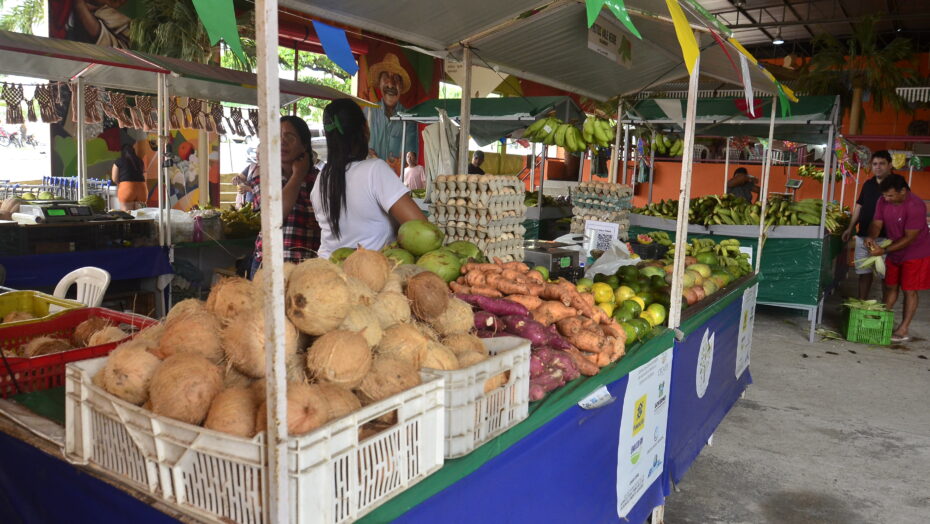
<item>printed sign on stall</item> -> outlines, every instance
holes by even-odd
[[[588,30],[588,48],[593,51],[618,64],[628,68],[632,65],[632,47],[631,43],[624,34],[624,30],[608,16],[602,14]]]
[[[617,510],[619,518],[625,518],[636,503],[661,474],[664,468],[664,462],[673,352],[671,348],[630,373],[624,400],[620,429],[617,472]]]
[[[710,380],[712,369],[715,345],[716,332],[711,332],[709,328],[705,330],[700,347],[696,365],[695,374],[696,393],[698,398],[703,398],[707,390]]]
[[[736,378],[739,378],[749,366],[750,362],[750,355],[757,295],[758,291],[758,283],[744,290],[740,318],[739,330],[737,346],[735,373]]]

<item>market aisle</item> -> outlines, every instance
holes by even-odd
[[[896,349],[833,341],[806,344],[804,318],[779,309],[760,309],[756,318],[751,367],[754,383],[718,428],[712,447],[706,447],[667,502],[666,519],[667,524],[753,523],[806,524],[824,523],[851,524],[874,522],[926,523],[930,517],[930,493],[926,489],[930,471],[930,319],[930,292],[925,292],[912,333],[923,338]],[[833,299],[825,324],[835,327],[839,299]]]

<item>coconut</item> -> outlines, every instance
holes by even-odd
[[[23,346],[21,350],[22,356],[28,358],[55,353],[72,349],[70,342],[68,340],[46,336],[41,336],[33,339]]]
[[[224,375],[223,388],[246,387],[250,386],[252,382],[252,378],[240,372],[230,364],[226,364],[224,371]]]
[[[410,300],[412,312],[419,318],[425,321],[435,321],[446,309],[449,302],[449,292],[445,281],[432,272],[423,272],[411,278],[407,283],[406,294]]]
[[[200,355],[218,364],[223,357],[220,334],[220,325],[216,317],[211,313],[205,310],[198,311],[193,310],[186,313],[182,313],[167,321],[165,329],[160,338],[157,352],[164,358],[180,353],[190,353]]]
[[[310,383],[307,373],[306,364],[306,357],[304,353],[296,353],[287,357],[285,364],[286,378],[287,382],[293,382]]]
[[[223,378],[220,368],[206,358],[198,354],[181,352],[168,357],[156,370],[151,380],[150,397],[152,404],[152,411],[156,414],[169,417],[191,424],[199,425],[205,418],[214,398],[222,389]]]
[[[449,301],[449,303],[445,311],[432,323],[432,327],[441,335],[446,336],[454,334],[469,333],[474,327],[474,314],[471,306],[467,303],[457,298],[452,297]]]
[[[85,347],[89,345],[89,341],[92,335],[110,325],[109,321],[101,317],[91,316],[77,325],[72,336],[72,343],[77,347]]]
[[[484,393],[486,394],[493,390],[502,387],[509,381],[510,371],[505,372],[497,375],[486,380],[483,389]]]
[[[385,330],[381,340],[376,350],[379,357],[389,357],[398,359],[408,363],[415,368],[419,368],[427,350],[429,339],[425,336],[414,326],[410,324],[397,324]]]
[[[436,342],[430,342],[427,346],[427,350],[424,358],[421,363],[421,368],[426,368],[447,371],[458,369],[459,365],[457,357],[451,350]]]
[[[343,269],[348,277],[356,278],[366,284],[370,289],[376,293],[381,291],[385,284],[394,266],[382,253],[359,247],[355,252],[348,256],[343,264]]]
[[[369,288],[365,283],[358,279],[350,277],[347,277],[347,283],[349,294],[349,300],[352,305],[372,305],[376,299],[376,293]]]
[[[220,338],[221,344],[230,363],[243,373],[254,378],[264,377],[266,373],[265,337],[264,326],[264,308],[258,308],[253,311],[246,311],[241,313],[222,330]],[[284,333],[285,349],[286,358],[295,355],[297,351],[299,336],[297,330],[291,322],[285,319]]]
[[[425,268],[412,264],[402,264],[395,268],[392,273],[398,276],[401,280],[402,284],[406,285],[410,278],[414,276],[427,271]]]
[[[151,380],[161,363],[160,359],[146,351],[144,344],[134,340],[130,340],[117,347],[109,356],[99,375],[101,377],[99,386],[111,394],[135,405],[142,405],[148,400]]]
[[[35,319],[35,316],[27,312],[19,311],[14,311],[7,314],[3,317],[2,323],[15,322]]]
[[[467,351],[456,354],[458,365],[460,369],[466,368],[486,360],[489,358],[488,356],[474,351]]]
[[[253,381],[249,388],[257,405],[264,403],[266,396],[266,379],[263,378]]]
[[[362,407],[358,398],[348,389],[331,384],[321,383],[311,386],[316,388],[327,401],[329,416],[329,420],[335,420],[358,410]]]
[[[216,395],[211,404],[203,427],[245,438],[251,438],[255,433],[256,415],[258,407],[248,387],[230,387]]]
[[[121,341],[130,335],[116,326],[107,326],[90,336],[87,342],[87,346],[96,346]]]
[[[384,290],[378,295],[372,307],[372,309],[377,317],[382,328],[385,329],[395,324],[403,322],[409,322],[411,317],[410,304],[408,300],[402,293]]]
[[[391,272],[388,277],[383,288],[382,287],[381,293],[388,292],[393,292],[403,294],[403,281],[399,274],[395,272]]]
[[[458,355],[464,352],[476,352],[483,355],[487,355],[488,351],[483,341],[475,335],[469,334],[453,334],[445,337],[442,342],[445,346],[449,348]]]
[[[165,318],[165,323],[172,321],[175,317],[184,316],[190,313],[197,313],[205,311],[206,309],[203,301],[193,298],[186,299],[179,302],[172,307]]]
[[[421,384],[421,378],[416,368],[404,361],[393,358],[379,357],[373,362],[369,371],[356,389],[358,395],[364,406],[399,393]]]
[[[294,270],[287,288],[285,304],[288,316],[299,330],[311,335],[321,335],[339,327],[351,307],[349,290],[343,273],[335,266],[327,261],[319,259],[311,259],[300,264]]]
[[[325,424],[329,419],[329,408],[327,399],[316,387],[303,383],[287,383],[287,418],[288,434],[292,436],[303,435]],[[267,406],[263,402],[257,410],[255,422],[257,432],[265,431],[267,427]]]
[[[261,301],[261,295],[250,280],[238,277],[222,279],[213,285],[205,305],[206,309],[214,314],[222,326],[232,321],[241,312],[254,310]]]
[[[252,281],[256,289],[260,292],[264,284],[263,280],[265,273],[265,266],[261,266],[252,277]],[[289,278],[297,264],[290,262],[284,262],[283,267],[285,286],[286,287]]]
[[[377,316],[371,308],[359,305],[352,308],[338,329],[360,333],[368,343],[369,347],[375,347],[380,341],[382,337],[382,330],[380,322]]]
[[[155,353],[157,357],[160,352],[157,351],[160,339],[165,329],[165,323],[159,323],[150,326],[138,332],[133,338],[133,340],[145,344],[151,352]]]
[[[371,366],[372,356],[371,351],[364,337],[358,333],[342,330],[335,330],[320,337],[311,345],[307,352],[306,361],[309,376],[320,382],[326,382],[350,388],[357,386],[368,372]]]

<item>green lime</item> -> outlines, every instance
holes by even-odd
[[[620,279],[615,275],[608,275],[604,281],[604,283],[608,284],[615,291],[620,285]]]
[[[532,269],[538,272],[542,275],[544,280],[549,280],[549,276],[550,276],[548,268],[547,268],[543,266],[536,266]]]
[[[628,346],[634,343],[639,338],[639,334],[636,326],[629,322],[622,322],[620,325],[624,330],[627,336],[626,345]]]
[[[642,306],[637,302],[631,299],[624,301],[621,305],[621,309],[626,309],[630,311],[634,319],[642,312]]]
[[[633,319],[634,317],[631,311],[621,308],[615,308],[613,317],[615,321],[619,323],[623,323]]]

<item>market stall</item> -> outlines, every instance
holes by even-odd
[[[201,417],[160,410],[180,407],[164,400],[172,388],[159,388],[161,367],[152,378],[152,413],[137,395],[130,400],[104,376],[102,388],[92,377],[114,363],[113,356],[69,365],[65,423],[67,457],[94,474],[118,479],[118,487],[102,487],[96,479],[73,487],[101,495],[107,503],[89,504],[86,512],[118,511],[134,520],[160,518],[155,509],[110,503],[109,490],[125,489],[193,517],[255,522],[343,521],[366,516],[377,522],[394,516],[414,522],[431,518],[472,520],[470,512],[498,522],[533,514],[570,521],[582,510],[591,521],[644,520],[664,499],[750,380],[748,366],[756,276],[746,275],[703,297],[682,312],[682,298],[690,292],[684,282],[687,203],[680,207],[671,276],[668,330],[655,318],[635,331],[645,342],[624,344],[631,336],[579,289],[565,282],[545,282],[543,274],[523,266],[472,267],[476,274],[515,271],[512,277],[494,279],[502,289],[513,283],[534,284],[536,290],[564,297],[550,302],[549,313],[564,312],[566,298],[576,307],[580,353],[570,361],[590,374],[546,390],[531,376],[528,341],[506,349],[506,338],[489,338],[480,351],[496,348],[496,354],[477,364],[456,369],[467,357],[454,356],[450,368],[424,366],[410,388],[376,400],[320,427],[289,437],[286,334],[288,318],[300,330],[319,337],[308,351],[325,351],[322,343],[347,316],[348,289],[328,295],[328,287],[348,286],[329,262],[311,262],[285,280],[282,254],[278,130],[277,10],[273,1],[257,12],[261,154],[271,176],[262,179],[265,268],[260,299],[211,301],[210,310],[243,315],[219,317],[231,326],[256,328],[251,335],[226,339],[250,345],[250,367],[264,376],[265,415],[250,418],[268,427],[246,439],[199,427]],[[297,3],[296,7],[326,18],[401,38],[438,52],[455,47],[468,67],[474,45],[486,59],[527,77],[543,79],[603,99],[646,82],[617,67],[616,61],[588,52],[584,32],[585,7],[572,1],[520,16],[537,4],[518,1],[499,14],[500,5],[454,5],[431,24],[418,23],[419,36],[410,32],[410,13],[368,2],[334,2]],[[507,396],[508,423],[452,453],[455,423],[472,424],[472,415],[453,416],[454,373],[464,373],[477,389],[476,406]],[[643,75],[657,74],[656,81],[683,74],[670,24],[637,8],[637,25],[650,40],[632,45]],[[449,292],[434,271],[406,276],[406,295],[418,320],[442,330]],[[725,53],[713,43],[688,66],[691,83],[687,122],[693,124],[697,79],[702,70],[732,78]],[[713,22],[689,11],[682,32],[707,31]],[[339,348],[365,354],[372,343],[356,333]],[[533,49],[510,43],[541,31],[552,37]],[[358,360],[343,370],[317,370],[356,384]],[[359,260],[383,258],[360,250],[345,258],[345,272]],[[689,194],[691,175],[688,161],[682,167],[681,194]],[[690,160],[694,134],[693,125],[685,126],[684,152]],[[582,340],[609,328],[616,335],[597,337],[596,347]],[[471,490],[488,503],[461,505]],[[567,362],[564,357],[548,360],[550,375]],[[463,100],[463,129],[467,132],[470,98]],[[436,12],[425,5],[406,7],[425,16]],[[207,387],[189,374],[183,379],[193,387]],[[488,380],[502,376],[505,383],[488,389]],[[196,351],[217,351],[216,345],[197,344]],[[74,481],[74,475],[64,474],[47,482]],[[514,478],[512,491],[494,489]],[[458,286],[482,287],[451,276]],[[567,496],[576,498],[578,505],[558,504]],[[320,307],[345,307],[341,316]],[[263,304],[263,315],[255,315],[255,303]],[[377,293],[384,285],[365,281]],[[293,281],[310,282],[297,290]],[[211,375],[208,386],[222,379]]]
[[[833,174],[837,169],[832,147],[825,151],[820,204],[797,209],[796,204],[770,208],[770,214],[719,219],[704,227],[698,226],[691,229],[691,233],[744,238],[756,249],[757,226],[763,221],[766,227],[758,299],[760,304],[804,310],[810,321],[809,340],[813,342],[816,327],[821,317],[825,292],[832,287],[834,275],[833,267],[842,247],[838,236],[844,224],[836,222],[834,215],[841,220],[842,210],[828,210],[832,206],[821,204],[833,199],[835,180]],[[772,101],[760,101],[755,107],[755,115],[748,113],[744,100],[731,98],[700,99],[697,104],[696,133],[705,136],[769,136],[765,156],[772,157],[772,139],[813,144],[834,144],[839,101],[834,97],[805,97],[792,104],[779,116],[773,112]],[[651,99],[637,102],[628,112],[624,122],[633,125],[646,125],[660,129],[680,129],[683,101],[675,99]],[[667,219],[663,219],[661,212],[646,216],[634,213],[632,221],[637,234],[655,230],[675,231],[672,205]],[[790,222],[785,220],[791,213],[802,211],[815,225],[805,221]],[[769,112],[774,117],[771,132],[761,116]],[[707,208],[719,211],[728,202],[709,202]],[[721,186],[725,188],[730,174],[725,163]],[[650,193],[653,180],[649,177]]]

